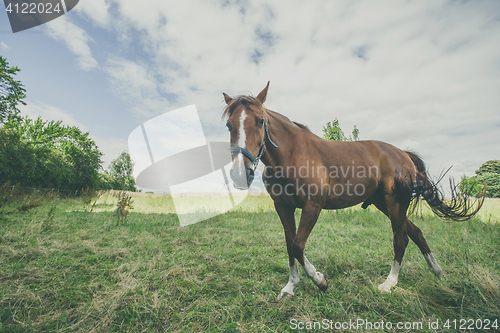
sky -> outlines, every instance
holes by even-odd
[[[207,141],[228,141],[228,134],[221,117],[224,106],[223,91],[231,96],[250,93],[255,96],[271,81],[265,106],[307,126],[321,137],[323,125],[337,118],[342,129],[349,135],[356,124],[361,140],[382,140],[402,149],[410,149],[422,156],[431,174],[437,178],[441,172],[453,166],[449,174],[458,179],[464,174],[470,177],[485,161],[500,158],[500,2],[496,0],[460,1],[258,1],[82,0],[71,12],[44,25],[13,34],[5,11],[0,12],[0,54],[21,70],[17,76],[27,90],[26,106],[22,108],[23,114],[48,120],[58,120],[89,132],[103,153],[104,168],[128,147],[127,138],[132,131],[145,122],[166,112],[195,103]]]

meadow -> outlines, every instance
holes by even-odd
[[[115,212],[117,198],[105,193],[97,201],[92,212],[85,210],[81,198],[49,198],[37,207],[16,210],[0,216],[0,332],[304,332],[336,331],[334,324],[361,320],[371,323],[410,323],[400,328],[371,329],[367,326],[358,327],[357,331],[427,332],[484,331],[488,322],[489,331],[497,331],[500,320],[500,200],[488,199],[477,218],[464,222],[446,222],[431,215],[424,207],[411,218],[421,228],[444,273],[441,281],[431,274],[418,248],[410,242],[405,255],[398,285],[391,293],[381,293],[376,287],[386,279],[393,258],[391,226],[387,218],[371,206],[366,211],[358,207],[336,211],[323,211],[306,246],[307,257],[329,280],[329,290],[324,293],[319,291],[300,268],[301,284],[296,288],[294,298],[277,303],[276,296],[288,280],[288,265],[283,230],[270,198],[266,196],[249,196],[236,209],[202,222],[180,228],[171,197],[151,194],[134,195],[133,209],[125,222],[118,224]],[[313,323],[325,324],[325,320],[331,324],[331,330]],[[423,323],[421,327],[410,327],[411,323]],[[439,329],[428,328],[436,323]]]

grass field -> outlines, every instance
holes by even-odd
[[[487,200],[479,216],[467,222],[451,223],[433,217],[424,209],[411,218],[422,230],[434,254],[444,271],[443,280],[438,280],[428,271],[426,263],[415,244],[410,243],[405,255],[398,285],[391,294],[380,293],[376,287],[386,279],[393,258],[391,226],[387,218],[371,207],[365,211],[358,207],[337,211],[323,211],[306,247],[307,258],[329,279],[329,290],[324,294],[300,271],[302,281],[292,298],[279,303],[274,300],[288,280],[288,262],[281,224],[268,197],[248,197],[237,209],[203,222],[180,228],[172,202],[168,196],[140,195],[134,197],[134,209],[125,224],[118,225],[114,213],[116,198],[105,194],[98,201],[93,212],[85,212],[80,199],[58,199],[27,211],[0,216],[0,332],[264,332],[309,331],[292,328],[324,320],[339,322],[354,321],[422,323],[422,329],[391,329],[396,332],[459,331],[460,319],[475,319],[474,325],[485,324],[490,320],[490,332],[496,331],[492,325],[496,319],[500,326],[500,200]],[[440,326],[438,330],[429,329],[429,324],[438,321]],[[449,318],[451,326],[447,329],[442,326]],[[357,332],[373,331],[362,326]],[[464,328],[472,327],[469,320]]]

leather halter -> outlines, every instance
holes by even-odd
[[[236,153],[240,153],[247,157],[252,163],[254,167],[252,171],[255,171],[260,160],[266,148],[265,143],[267,137],[267,139],[275,148],[279,148],[278,147],[271,139],[268,132],[267,122],[266,121],[264,117],[265,136],[257,157],[254,157],[249,151],[242,147],[231,147],[230,150],[232,154]]]

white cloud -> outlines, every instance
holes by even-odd
[[[6,44],[2,42],[0,42],[0,45],[4,51],[7,51],[8,50],[12,48],[10,47]]]
[[[157,80],[155,76],[155,69],[143,63],[139,63],[125,59],[116,57],[109,60],[105,69],[111,84],[111,89],[113,93],[129,103],[136,114],[149,117],[165,112],[170,105],[169,100],[160,94]]]
[[[78,3],[78,6],[75,7],[75,11],[85,13],[89,17],[91,17],[94,22],[98,25],[102,27],[108,27],[110,23],[110,16],[108,12],[110,7],[109,1],[103,0],[86,0]]]
[[[88,44],[92,39],[85,30],[77,26],[68,19],[66,15],[57,19],[51,21],[46,24],[46,31],[51,37],[57,40],[63,41],[71,52],[77,56],[78,63],[80,68],[87,71],[98,67],[98,63],[92,55],[92,52]]]

